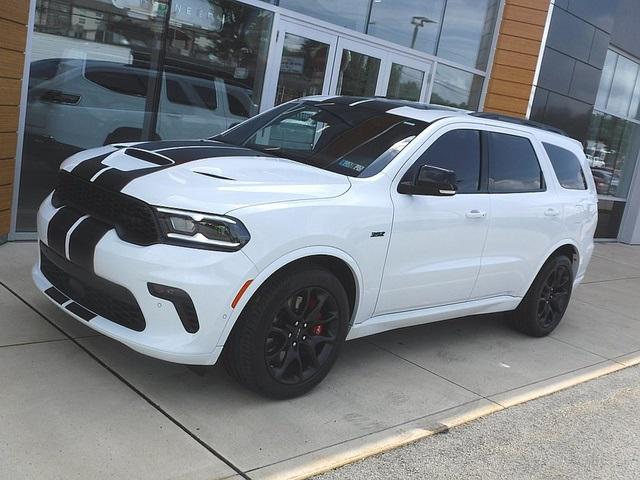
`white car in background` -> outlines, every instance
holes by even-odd
[[[521,120],[460,112],[401,101],[344,97],[310,97],[278,106],[212,139],[115,144],[79,153],[63,162],[55,191],[43,202],[38,215],[40,258],[32,273],[36,284],[57,306],[94,329],[150,356],[188,364],[215,364],[221,357],[230,373],[243,384],[270,397],[287,398],[307,392],[327,375],[344,341],[397,328],[475,314],[508,312],[514,327],[531,336],[549,335],[562,319],[574,286],[583,279],[592,254],[597,215],[596,189],[580,143],[550,129]]]
[[[25,133],[66,145],[87,148],[141,138],[151,77],[148,69],[132,65],[105,61],[72,59],[48,59],[34,62],[31,66]],[[256,107],[252,102],[250,89],[216,76],[204,77],[165,72],[161,84],[157,129],[157,139],[207,137],[221,132],[253,115]]]

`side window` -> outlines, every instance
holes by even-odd
[[[542,143],[551,161],[552,166],[561,186],[566,189],[579,190],[586,190],[587,186],[586,179],[579,160],[572,152],[568,150],[549,143]]]
[[[252,103],[250,90],[238,87],[225,82],[229,110],[231,114],[245,118],[247,118],[251,116]]]
[[[481,154],[480,132],[476,130],[459,129],[447,132],[437,139],[421,156],[408,173],[414,176],[422,165],[428,165],[454,171],[457,179],[458,193],[471,193],[478,192],[480,188]]]
[[[215,87],[213,81],[205,85],[193,83],[192,86],[202,103],[201,107],[202,106],[210,110],[217,110],[217,103],[216,92]]]
[[[493,193],[518,193],[544,191],[546,189],[543,174],[533,146],[527,138],[511,135],[492,132],[488,134],[490,140],[489,145],[489,191]]]
[[[187,105],[191,105],[193,102],[189,97],[181,82],[177,81],[178,80],[168,78],[166,81],[167,97],[170,102],[175,103]]]
[[[85,70],[85,76],[88,80],[112,91],[123,94],[142,97],[146,96],[148,87],[149,77],[141,72],[139,73],[133,71],[96,68]]]
[[[167,99],[173,103],[202,108],[206,108],[214,111],[217,107],[216,93],[213,81],[203,81],[202,83],[182,77],[178,80],[177,78],[166,78]],[[193,89],[190,96],[188,92],[189,88]],[[197,97],[192,96],[194,91]]]

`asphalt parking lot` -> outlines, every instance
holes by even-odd
[[[531,339],[509,329],[502,316],[472,317],[411,328],[349,342],[331,375],[309,395],[290,401],[268,401],[236,385],[219,367],[191,368],[146,358],[74,321],[48,302],[31,284],[30,269],[36,257],[37,243],[9,243],[0,248],[0,478],[154,478],[206,479],[231,478],[300,478],[437,431],[539,395],[640,362],[640,247],[599,243],[584,285],[577,289],[564,321],[549,338]]]

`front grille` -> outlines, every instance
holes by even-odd
[[[158,242],[159,236],[157,223],[152,207],[142,201],[121,193],[110,191],[98,185],[93,184],[65,171],[60,171],[58,181],[53,198],[53,204],[57,207],[68,205],[81,212],[92,216],[110,225],[114,226],[120,238],[128,242],[140,245],[150,245]]]
[[[133,294],[126,288],[116,284],[80,268],[55,252],[41,242],[40,246],[41,260],[41,271],[50,283],[75,302],[96,314],[116,323],[136,331],[144,331],[146,324],[145,319],[139,306]]]

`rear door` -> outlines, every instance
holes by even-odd
[[[520,296],[524,294],[549,250],[564,235],[563,211],[555,183],[546,181],[553,176],[540,143],[531,135],[521,131],[497,128],[484,132],[488,151],[488,187],[491,205],[491,217],[479,276],[472,297],[479,298],[503,295]]]

